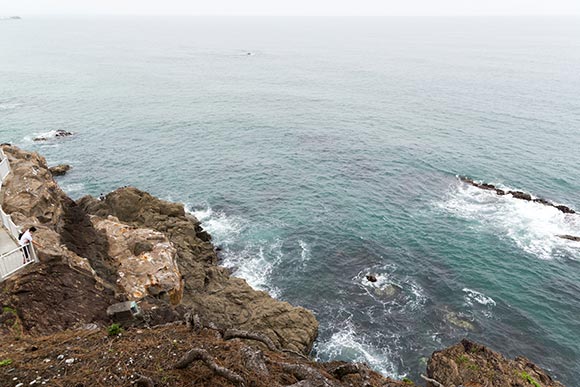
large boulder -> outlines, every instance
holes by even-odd
[[[507,359],[500,354],[474,342],[464,339],[461,343],[433,353],[432,357],[428,360],[427,373],[428,377],[447,387],[469,386],[488,387],[520,387],[525,386],[548,387],[565,387],[560,383],[555,381],[543,370],[525,358],[519,357],[514,360]],[[426,387],[437,387],[436,383],[428,382]]]
[[[138,301],[148,295],[164,299],[175,305],[180,303],[183,295],[183,284],[182,277],[176,262],[176,249],[162,233],[149,229],[131,227],[120,222],[112,216],[106,219],[96,217],[92,218],[95,229],[104,232],[108,239],[109,245],[109,255],[117,267],[117,278],[116,282],[121,292],[126,295],[129,300]]]
[[[45,159],[36,152],[32,153],[24,151],[12,146],[2,146],[9,161],[12,173],[8,175],[2,187],[3,198],[2,209],[8,214],[17,212],[40,223],[56,226],[62,226],[64,208],[67,204],[72,202],[53,180],[52,175],[47,166]]]

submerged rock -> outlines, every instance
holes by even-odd
[[[390,283],[380,287],[375,287],[373,290],[375,294],[381,297],[389,299],[397,296],[401,293],[403,289],[398,285],[391,283]]]
[[[71,136],[75,133],[71,132],[59,129],[60,130],[56,130],[54,136],[50,136],[52,137],[59,138]],[[46,141],[51,137],[37,137],[32,140],[38,142]]]

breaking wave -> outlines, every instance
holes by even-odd
[[[520,249],[541,259],[548,260],[561,257],[577,259],[580,253],[580,243],[563,239],[558,235],[569,235],[580,236],[580,216],[576,214],[565,214],[553,207],[518,199],[514,199],[511,195],[499,196],[492,192],[473,187],[462,183],[454,185],[445,201],[439,204],[440,207],[458,217],[476,222],[481,226],[511,240]]]
[[[211,234],[214,245],[221,247],[220,257],[223,266],[231,269],[235,276],[245,279],[253,288],[265,291],[274,297],[279,297],[281,291],[272,284],[271,277],[277,266],[281,261],[283,255],[281,250],[282,244],[279,239],[251,238],[252,228],[248,221],[240,217],[227,215],[220,211],[215,211],[210,207],[190,211],[201,223],[203,228]]]

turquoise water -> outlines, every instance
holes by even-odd
[[[43,153],[50,164],[69,163],[74,168],[57,182],[74,198],[131,184],[166,199],[182,202],[200,218],[222,248],[222,261],[253,285],[281,299],[313,309],[322,326],[314,353],[321,359],[363,360],[387,375],[417,377],[430,353],[468,336],[510,356],[525,355],[571,387],[580,369],[580,244],[555,237],[559,234],[580,235],[580,215],[565,215],[552,208],[498,196],[461,184],[455,176],[462,175],[533,194],[580,210],[580,75],[580,20],[571,18],[450,18],[332,19],[136,18],[32,19],[0,22],[0,140]],[[60,129],[76,132],[72,138],[36,143],[31,138]],[[375,288],[392,284],[397,289],[394,297],[382,295]],[[375,285],[364,278],[369,271],[379,275]],[[452,324],[460,320],[470,322],[471,330]]]

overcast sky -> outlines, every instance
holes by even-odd
[[[69,14],[148,14],[233,15],[405,15],[575,15],[580,15],[580,0],[0,0],[0,15]]]

